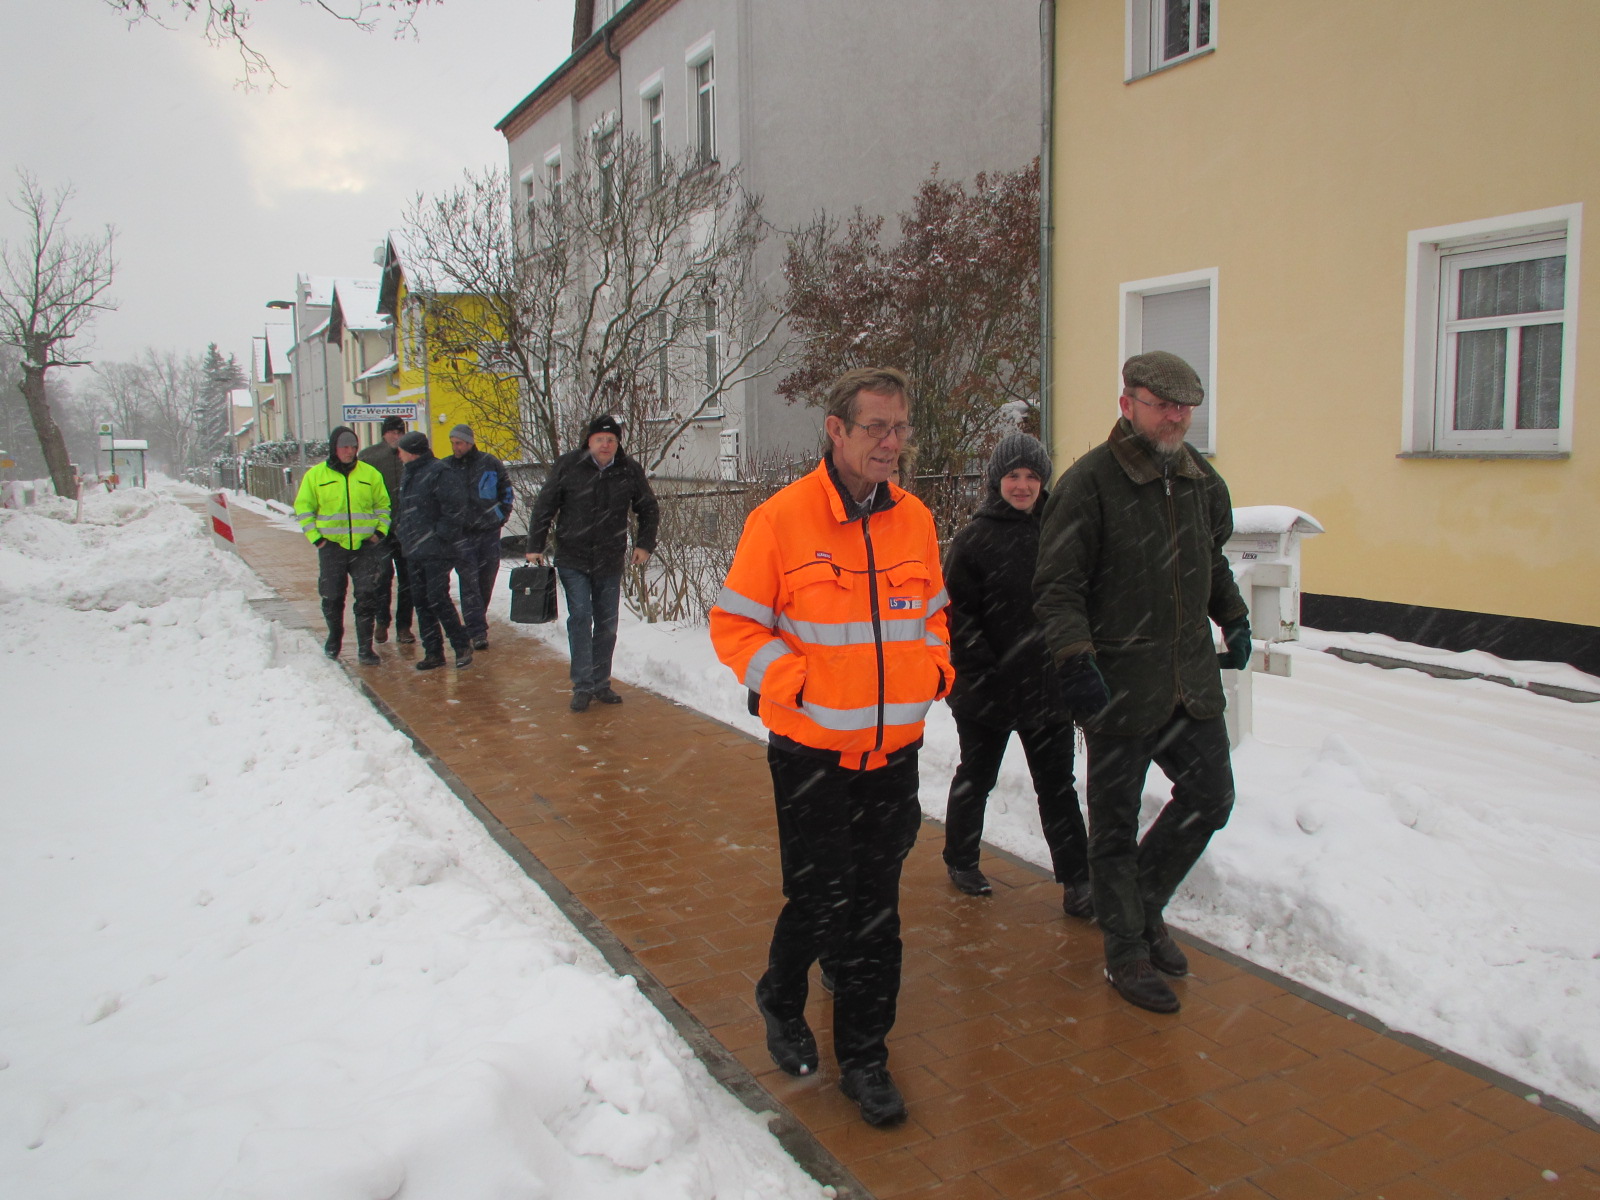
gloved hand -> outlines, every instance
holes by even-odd
[[[1251,629],[1247,618],[1241,617],[1223,627],[1222,634],[1228,650],[1218,655],[1219,666],[1223,669],[1242,671],[1247,669],[1252,653]]]
[[[1110,693],[1091,652],[1084,652],[1064,660],[1058,667],[1058,679],[1061,697],[1072,719],[1081,722],[1102,711],[1110,703]]]
[[[329,544],[328,539],[319,537],[313,544],[315,548],[320,548],[325,545]]]

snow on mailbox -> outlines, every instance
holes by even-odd
[[[1299,631],[1301,560],[1300,539],[1323,532],[1323,526],[1308,514],[1288,506],[1258,506],[1233,509],[1234,532],[1223,548],[1249,608],[1253,636],[1268,643],[1298,640]]]

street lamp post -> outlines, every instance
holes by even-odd
[[[274,300],[266,302],[267,309],[283,310],[287,309],[291,315],[293,341],[290,358],[295,419],[295,438],[297,445],[297,460],[301,468],[305,466],[303,417],[301,407],[301,367],[299,351],[298,318],[297,303],[289,300]]]

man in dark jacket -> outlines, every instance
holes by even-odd
[[[452,465],[463,473],[467,508],[457,555],[462,617],[475,650],[488,649],[487,612],[499,568],[501,529],[511,514],[513,492],[503,463],[496,457],[476,448],[473,430],[463,423],[451,429]]]
[[[1074,734],[1040,625],[1032,609],[1032,584],[1052,463],[1042,443],[1024,433],[1003,437],[991,455],[987,473],[988,497],[970,521],[955,534],[946,553],[944,575],[950,600],[951,660],[958,675],[948,700],[956,722],[961,755],[947,800],[944,860],[953,885],[970,895],[989,895],[993,889],[979,866],[986,801],[995,784],[1012,730],[1021,740],[1037,796],[1041,825],[1068,916],[1092,917],[1086,834],[1074,780]]]
[[[1222,551],[1232,531],[1231,500],[1224,480],[1183,440],[1204,390],[1192,367],[1174,354],[1156,351],[1133,356],[1124,366],[1119,420],[1108,438],[1064,472],[1046,508],[1035,584],[1036,608],[1057,668],[1065,704],[1084,725],[1088,760],[1089,851],[1095,911],[1104,936],[1108,980],[1128,1002],[1155,1012],[1175,1012],[1180,1001],[1161,976],[1187,974],[1187,961],[1165,926],[1162,910],[1231,810],[1234,792],[1219,665],[1245,670],[1251,650],[1247,609]],[[1144,779],[1153,760],[1173,783],[1172,798],[1140,841],[1137,836]],[[1221,625],[1228,651],[1218,656],[1210,622]]]
[[[589,423],[584,447],[558,457],[536,499],[528,533],[527,560],[540,564],[551,525],[555,525],[555,559],[567,604],[573,711],[584,712],[592,699],[609,705],[622,702],[609,683],[616,636],[622,573],[626,561],[642,566],[654,549],[660,510],[641,466],[621,451],[621,427],[613,417],[604,414]],[[637,521],[632,554],[628,550],[629,512]]]
[[[443,640],[447,637],[456,653],[455,664],[460,669],[473,662],[471,642],[449,596],[449,580],[467,507],[462,473],[434,457],[425,434],[414,430],[399,440],[397,451],[404,466],[396,527],[410,574],[412,595],[425,656],[415,664],[418,670],[430,670],[444,665]]]
[[[413,610],[407,569],[396,531],[391,528],[384,542],[387,556],[379,568],[379,603],[374,640],[380,644],[387,642],[391,621],[396,626],[396,640],[401,643],[413,643],[415,638],[411,631]],[[379,442],[359,452],[358,459],[374,466],[382,476],[392,501],[397,501],[400,488],[402,466],[396,446],[406,431],[402,418],[390,416],[383,420]]]

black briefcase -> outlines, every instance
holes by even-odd
[[[557,577],[555,569],[549,565],[530,565],[517,566],[509,572],[509,585],[511,592],[510,620],[517,623],[547,623],[557,619]]]

